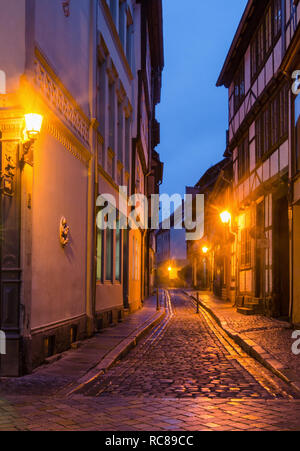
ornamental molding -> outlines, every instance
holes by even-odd
[[[61,82],[38,49],[36,49],[36,58],[34,62],[34,84],[37,89],[51,106],[62,115],[67,124],[71,126],[85,143],[89,145],[89,121],[72,96],[65,88]]]
[[[1,191],[4,195],[9,196],[13,196],[15,191],[15,180],[17,168],[18,143],[14,142],[5,142],[2,147],[2,157],[1,155],[2,162],[2,166],[1,164],[2,169],[0,173]]]
[[[56,122],[46,119],[45,118],[44,125],[48,133],[53,137],[61,144],[77,159],[87,166],[91,158],[90,152],[83,146],[76,142],[76,140],[70,136],[59,126],[54,123]]]
[[[21,136],[21,132],[23,127],[23,119],[10,119],[2,118],[0,114],[0,130],[3,134],[7,134],[11,135],[12,134],[16,141],[19,141]]]

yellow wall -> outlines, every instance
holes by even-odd
[[[141,304],[141,298],[142,276],[141,260],[142,244],[142,235],[140,230],[133,230],[130,232],[129,245],[129,299],[130,309],[133,310],[140,308]]]

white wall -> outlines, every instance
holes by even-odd
[[[86,235],[87,201],[87,170],[83,163],[74,157],[70,152],[51,136],[44,132],[35,147],[33,192],[32,225],[33,246],[32,251],[32,329],[76,316],[85,312],[86,269]],[[62,216],[66,217],[70,230],[70,243],[64,250],[60,244],[59,235],[59,224]]]
[[[63,10],[61,1],[45,0],[36,0],[35,38],[38,46],[49,61],[50,65],[67,88],[88,115],[89,73],[89,24],[90,4],[90,0],[72,0],[70,3],[70,17],[65,17]]]
[[[0,28],[1,32],[0,47],[0,70],[5,71],[7,82],[7,93],[18,89],[20,76],[23,73],[25,68],[25,0],[0,0]]]

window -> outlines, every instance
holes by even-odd
[[[272,49],[275,45],[281,33],[282,17],[281,0],[272,0],[265,13],[251,44],[251,72],[252,78],[256,77],[265,63]]]
[[[274,24],[274,37],[277,38],[281,31],[282,19],[281,0],[274,0],[273,12]]]
[[[113,253],[113,239],[114,231],[111,229],[106,229],[106,280],[108,281],[112,281],[112,271]]]
[[[113,83],[109,85],[109,146],[113,151],[115,148],[115,86]]]
[[[251,239],[250,235],[249,228],[248,228],[241,230],[241,266],[243,267],[252,265],[251,264]]]
[[[131,143],[130,136],[130,118],[126,118],[125,125],[125,168],[127,172],[130,172],[130,153],[131,155],[130,148]]]
[[[120,282],[121,282],[121,267],[122,247],[122,232],[120,228],[120,223],[118,220],[116,230],[116,249],[115,268],[115,279]]]
[[[255,124],[256,134],[256,161],[258,162],[265,154],[279,146],[282,141],[287,137],[288,131],[288,120],[289,116],[288,103],[288,87],[285,85],[271,101],[257,119]]]
[[[118,160],[121,162],[123,162],[123,109],[122,104],[118,103]]]
[[[100,282],[101,280],[102,282],[102,264],[103,258],[102,260],[103,252],[103,230],[99,230],[97,227],[97,241],[96,258],[97,262],[96,267],[96,280]]]
[[[248,133],[247,135],[243,140],[239,146],[238,149],[238,169],[239,179],[243,178],[243,177],[249,173],[249,161],[250,163],[249,156],[249,140]]]
[[[251,45],[251,75],[253,79],[257,72],[257,38],[255,38]]]
[[[288,104],[289,100],[288,96],[289,94],[288,86],[286,84],[281,91],[280,93],[279,102],[279,107],[280,117],[279,121],[280,125],[280,139],[288,134],[289,112],[289,108]]]
[[[269,7],[266,14],[265,21],[265,48],[267,54],[271,48],[272,44],[272,9],[270,5]]]
[[[106,70],[106,66],[105,62],[103,63],[98,65],[98,96],[97,100],[98,110],[98,118],[100,130],[103,138],[105,135],[105,124],[106,106],[105,97]]]
[[[261,115],[256,121],[255,125],[256,141],[256,162],[258,162],[262,157],[264,153],[264,115]]]
[[[261,66],[264,60],[265,54],[265,43],[264,28],[264,24],[263,22],[259,28],[257,38],[257,63],[259,67]]]
[[[280,122],[279,119],[280,118],[279,111],[279,96],[277,95],[273,100],[271,104],[271,145],[272,147],[276,145],[279,140],[279,134],[280,136],[279,129]]]
[[[234,82],[234,110],[236,113],[244,99],[245,93],[245,84],[244,65],[244,59],[238,71],[237,72]]]
[[[268,104],[268,106],[264,113],[264,153],[268,152],[268,151],[270,148],[270,144],[271,140],[270,139],[271,126],[270,113],[270,107]]]

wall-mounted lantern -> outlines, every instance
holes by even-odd
[[[223,211],[220,215],[221,220],[223,224],[231,224],[231,216],[230,212],[226,211]]]
[[[38,136],[40,134],[43,121],[43,116],[39,114],[30,113],[25,115],[25,132],[30,140],[35,140]]]
[[[37,139],[40,134],[42,126],[43,120],[43,116],[39,114],[33,113],[24,115],[25,122],[25,126],[23,132],[22,150],[21,157],[21,161],[25,162],[25,156],[29,153],[30,149],[33,144]]]

